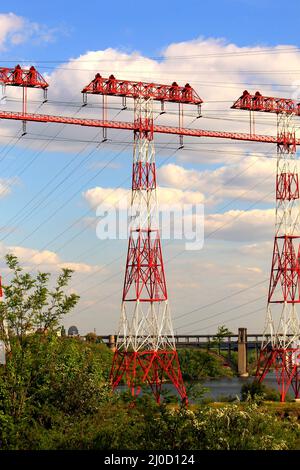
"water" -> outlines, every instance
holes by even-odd
[[[200,382],[202,386],[209,390],[203,395],[204,398],[207,397],[211,398],[216,401],[222,397],[241,397],[241,387],[246,383],[251,383],[254,379],[254,377],[245,378],[237,377],[230,378],[208,379]],[[277,389],[277,384],[275,376],[270,374],[264,379],[264,384],[269,387]]]
[[[202,387],[208,390],[202,395],[201,393],[201,398],[209,398],[215,401],[225,397],[233,397],[231,398],[241,397],[241,387],[246,383],[251,383],[254,379],[254,377],[243,378],[239,377],[234,377],[230,378],[217,378],[207,379],[203,381],[195,382],[194,383],[196,386],[198,382]],[[269,373],[264,380],[264,384],[269,387],[273,388],[277,390],[277,384],[276,380],[275,375]],[[173,385],[169,383],[163,384],[163,390],[164,390],[173,394],[175,391]],[[120,390],[126,390],[127,386],[122,385],[117,388]],[[190,399],[190,403],[196,402],[199,400]],[[196,394],[198,392],[195,390]],[[188,383],[185,384],[188,386]]]

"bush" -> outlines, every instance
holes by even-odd
[[[251,399],[257,400],[280,401],[280,393],[273,388],[269,387],[264,384],[255,380],[250,383],[245,383],[241,388],[241,397],[242,401],[245,401]]]
[[[83,439],[77,424],[73,429],[68,441],[64,440],[63,448],[105,450],[188,450],[282,450],[296,448],[300,435],[299,426],[295,421],[281,419],[254,404],[247,404],[242,406],[238,404],[226,404],[219,408],[214,408],[210,406],[203,406],[195,410],[162,406],[159,407],[144,397],[132,408],[119,404],[115,406],[106,406],[89,420],[85,420],[83,424],[85,431]]]

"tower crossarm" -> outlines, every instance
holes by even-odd
[[[157,101],[189,104],[200,105],[203,101],[189,83],[184,86],[179,86],[175,81],[170,85],[151,83],[139,81],[123,80],[116,79],[113,74],[108,77],[110,78],[104,78],[98,72],[95,77],[82,91],[83,94],[94,94],[114,96],[134,98],[150,98]]]
[[[231,107],[231,109],[239,109],[244,110],[265,112],[278,114],[282,113],[291,114],[295,115],[300,116],[300,102],[287,98],[283,98],[264,96],[258,91],[254,94],[250,94],[246,89],[241,96]]]
[[[0,83],[4,85],[16,86],[34,88],[38,88],[47,89],[49,85],[39,72],[32,66],[28,69],[23,69],[19,64],[14,68],[10,68],[0,67]]]

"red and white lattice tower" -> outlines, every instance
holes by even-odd
[[[182,104],[187,103],[200,105],[202,101],[190,86],[180,87],[175,83],[170,86],[117,80],[112,76],[108,79],[103,79],[98,73],[93,81],[83,92],[134,98],[134,137],[131,203],[131,223],[123,291],[120,322],[111,372],[111,381],[114,389],[124,380],[127,384],[133,396],[138,395],[143,384],[150,386],[157,402],[160,402],[162,385],[165,380],[172,381],[182,401],[187,403],[187,396],[182,377],[174,336],[169,306],[158,222],[156,170],[153,134],[153,99],[161,101],[163,110],[165,101],[179,103],[179,118],[182,123]]]
[[[300,267],[299,249],[300,231],[299,181],[296,156],[296,141],[293,117],[299,114],[299,104],[291,100],[262,96],[258,91],[254,96],[245,91],[243,96],[232,106],[237,109],[247,109],[251,111],[263,111],[277,113],[277,138],[276,211],[275,235],[264,333],[256,375],[257,381],[262,382],[268,373],[274,369],[281,396],[283,402],[290,387],[294,391],[295,398],[299,398],[300,384],[300,332],[297,308],[300,301],[299,277]]]
[[[137,97],[134,104],[135,122],[140,124],[140,130],[135,132],[133,157],[131,206],[134,218],[130,230],[121,312],[121,317],[111,375],[113,387],[117,386],[124,377],[133,395],[138,394],[141,383],[149,383],[158,402],[160,399],[162,382],[166,377],[172,381],[183,400],[187,399],[186,392],[183,382],[175,344],[169,306],[157,216],[156,175],[155,154],[153,139],[153,102],[151,98],[146,99]],[[150,129],[145,131],[145,126]]]

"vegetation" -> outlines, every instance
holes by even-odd
[[[98,402],[98,406],[80,413],[71,413],[67,410],[60,410],[50,414],[46,422],[35,417],[14,429],[9,427],[10,435],[6,433],[9,439],[3,440],[3,431],[1,427],[2,448],[17,449],[60,449],[115,450],[119,449],[136,450],[196,450],[236,450],[240,449],[273,450],[300,449],[300,431],[296,416],[281,417],[277,414],[252,402],[247,402],[243,407],[240,403],[227,404],[219,407],[203,406],[192,409],[173,407],[162,405],[158,406],[150,396],[146,395],[136,400],[134,407],[130,398],[105,395]]]
[[[256,401],[269,401],[280,402],[280,395],[279,391],[267,386],[263,383],[260,383],[256,381],[252,381],[244,384],[241,389],[241,398],[244,402],[249,399],[256,399]],[[288,401],[291,399],[287,396],[286,399]]]
[[[199,349],[179,349],[178,352],[183,378],[186,380],[200,380],[208,377],[212,378],[228,376],[232,376],[233,374],[231,368],[227,365],[223,359],[213,352],[209,353]]]
[[[7,353],[7,365],[0,367],[0,449],[112,449],[183,450],[192,449],[300,449],[299,409],[290,405],[289,411],[283,411],[279,403],[273,408],[262,401],[263,395],[250,388],[244,390],[244,402],[240,402],[183,407],[173,404],[170,396],[166,396],[162,404],[157,406],[152,396],[144,392],[142,396],[134,401],[128,393],[112,393],[107,381],[113,353],[91,334],[87,341],[57,335],[60,321],[77,303],[78,297],[73,294],[65,294],[72,274],[70,270],[62,270],[53,289],[49,287],[50,275],[41,273],[35,278],[23,272],[16,258],[10,255],[5,258],[13,276],[10,284],[4,287],[5,299],[0,305],[0,336],[5,342]],[[208,375],[215,377],[222,375],[224,369],[222,360],[215,355],[195,350],[179,351],[184,376],[197,380]],[[193,390],[198,397],[204,392],[202,387]]]
[[[213,338],[212,346],[214,347],[217,346],[218,350],[218,354],[221,354],[221,343],[224,339],[233,334],[225,325],[220,325],[222,326],[219,326],[216,334]]]
[[[15,256],[7,255],[6,262],[12,273],[12,279],[9,285],[3,287],[5,299],[0,305],[0,329],[1,339],[5,342],[7,354],[7,365],[0,368],[0,437],[2,448],[19,448],[21,436],[26,434],[31,435],[38,426],[46,431],[60,417],[67,415],[88,414],[97,410],[100,404],[110,392],[106,382],[108,365],[110,361],[110,351],[103,346],[96,351],[94,345],[81,343],[77,340],[58,337],[59,323],[62,317],[76,305],[79,297],[74,294],[65,294],[72,272],[65,268],[58,277],[54,288],[49,289],[50,274],[40,273],[34,278],[22,270]]]

